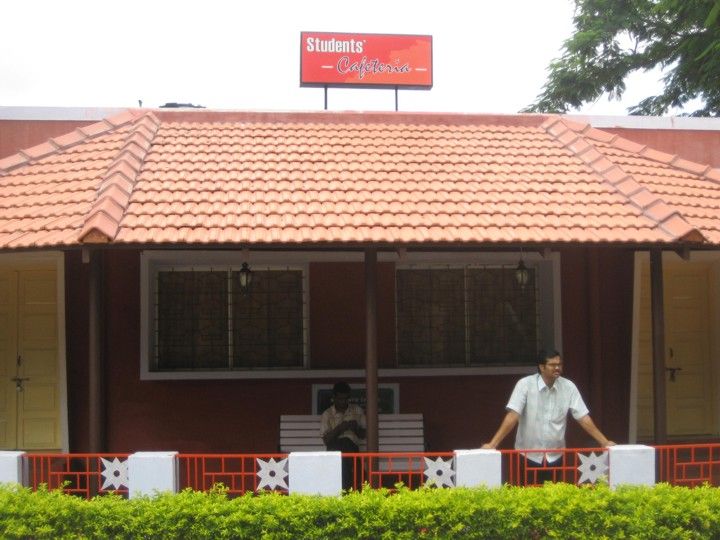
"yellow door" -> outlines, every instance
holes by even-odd
[[[23,268],[3,271],[0,275],[0,316],[3,322],[0,344],[2,383],[2,398],[3,407],[0,411],[0,426],[5,426],[0,435],[0,448],[7,449],[40,450],[60,450],[61,446],[60,402],[58,388],[58,355],[56,274],[54,269]]]
[[[13,378],[16,374],[17,342],[17,281],[15,272],[0,270],[0,449],[17,449],[16,436],[16,406],[17,397]]]
[[[665,359],[666,372],[667,424],[668,435],[675,436],[715,435],[713,382],[710,336],[710,264],[698,262],[665,262],[663,266],[664,281],[665,325],[666,352]],[[651,440],[653,433],[651,318],[650,282],[648,263],[645,262],[641,271],[640,344],[638,391],[638,438]]]

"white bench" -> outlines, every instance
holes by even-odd
[[[423,414],[379,414],[378,441],[379,452],[421,452],[425,451]],[[287,453],[295,451],[325,451],[325,446],[320,436],[320,415],[280,415],[280,452]],[[359,451],[365,451],[364,443]]]

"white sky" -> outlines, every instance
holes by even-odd
[[[145,107],[156,107],[168,102],[194,103],[217,109],[279,110],[322,110],[323,89],[299,87],[300,31],[322,31],[358,33],[425,34],[433,35],[434,87],[430,90],[399,90],[400,111],[515,113],[532,102],[542,87],[549,62],[560,55],[561,43],[572,34],[573,1],[569,0],[235,0],[171,1],[149,0],[4,0],[0,1],[0,106],[136,107],[141,98]],[[332,89],[327,90],[329,110],[394,110],[394,90]],[[630,79],[623,102],[601,100],[578,111],[584,114],[624,115],[627,107],[659,89],[657,73]]]

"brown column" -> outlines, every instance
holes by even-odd
[[[365,361],[366,381],[367,451],[372,452],[378,452],[378,370],[377,347],[377,251],[368,247],[365,251],[365,286],[366,308],[366,357]]]
[[[93,250],[90,254],[89,298],[88,313],[89,317],[88,324],[88,404],[89,408],[88,451],[92,453],[99,453],[104,451],[104,416],[103,373],[102,317],[102,275],[101,254]]]
[[[662,250],[654,247],[650,252],[651,300],[653,372],[653,386],[654,434],[655,444],[664,444],[667,440],[666,394],[665,371],[665,344],[663,283]]]
[[[589,349],[590,357],[590,386],[589,384],[591,414],[596,423],[601,425],[602,419],[603,369],[602,348],[601,313],[600,257],[598,248],[590,246],[588,260],[589,314],[590,334],[591,340]]]

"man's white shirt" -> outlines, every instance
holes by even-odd
[[[520,415],[515,444],[515,449],[552,449],[565,447],[565,436],[568,410],[577,421],[587,415],[589,411],[574,383],[560,376],[549,388],[538,373],[523,378],[518,381],[505,408],[514,411]],[[543,463],[543,453],[527,453],[525,457],[537,463]],[[546,459],[551,462],[560,458],[563,454],[555,452],[546,452]]]
[[[321,424],[320,433],[321,437],[344,421],[356,421],[361,429],[366,429],[366,418],[364,412],[361,407],[356,404],[350,403],[345,411],[341,412],[336,410],[334,404],[324,411],[321,417]],[[361,445],[361,439],[351,430],[347,430],[338,436],[350,439],[357,445]]]

